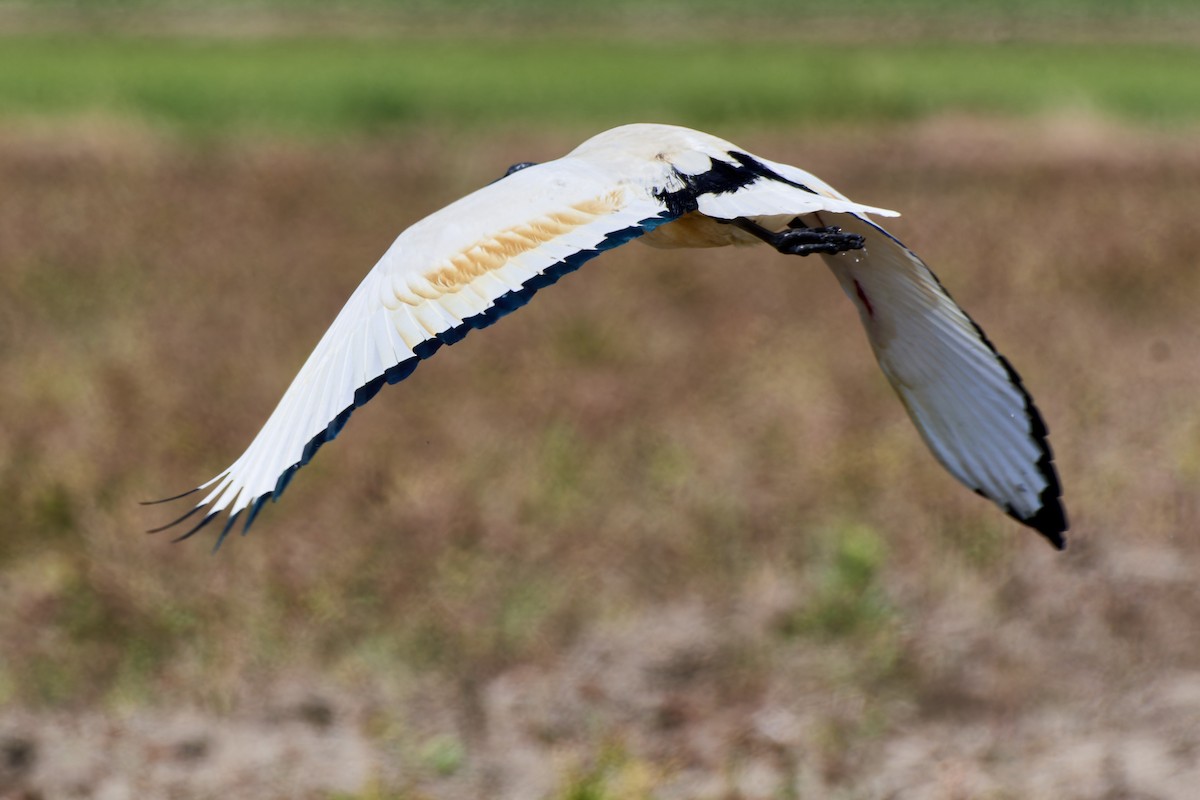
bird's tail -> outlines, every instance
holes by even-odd
[[[1067,523],[1061,501],[1061,490],[1043,420],[1015,370],[996,350],[978,325],[955,303],[929,268],[917,256],[879,226],[857,215],[837,215],[836,223],[845,230],[865,236],[866,248],[824,257],[849,298],[855,303],[879,364],[935,457],[963,484],[1000,505],[1008,514],[1038,531],[1061,550]]]

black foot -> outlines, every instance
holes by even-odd
[[[785,254],[804,256],[821,253],[834,254],[848,250],[861,249],[865,246],[865,238],[858,234],[845,233],[835,226],[812,228],[801,226],[798,219],[791,222],[792,227],[780,232],[772,232],[745,218],[737,218],[733,223]]]
[[[829,227],[785,230],[777,235],[777,239],[773,244],[780,253],[804,256],[816,253],[831,254],[864,247],[865,241],[861,235],[850,233],[844,233],[836,226]]]

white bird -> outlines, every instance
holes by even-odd
[[[932,453],[953,476],[1062,549],[1067,526],[1045,424],[1018,376],[920,259],[866,215],[899,216],[896,212],[855,203],[809,172],[749,154],[732,143],[687,128],[636,123],[600,133],[555,162],[513,165],[505,176],[421,220],[399,235],[351,296],[245,452],[221,474],[181,497],[207,490],[202,500],[169,528],[205,508],[203,519],[179,538],[187,538],[222,513],[229,515],[217,547],[245,511],[244,534],[267,499],[278,499],[294,473],[340,432],[353,411],[370,400],[383,385],[405,379],[420,361],[525,304],[537,292],[604,251],[637,239],[659,247],[704,247],[766,243],[783,254],[821,254],[858,311],[879,364]]]

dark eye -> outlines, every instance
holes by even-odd
[[[521,162],[512,165],[508,168],[503,177],[507,177],[512,174],[528,167],[535,166],[537,162]]]

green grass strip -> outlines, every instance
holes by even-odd
[[[1200,119],[1200,49],[1182,45],[942,44],[938,43],[839,45],[768,43],[627,43],[534,41],[274,40],[143,39],[54,37],[0,40],[0,119],[94,116],[128,118],[198,136],[248,132],[324,137],[430,125],[524,129],[536,125],[612,125],[630,121],[660,121],[715,128],[905,121],[948,112],[1000,115],[1031,115],[1079,109],[1148,126],[1179,126]]]

